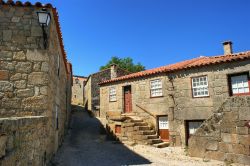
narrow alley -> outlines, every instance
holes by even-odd
[[[140,156],[126,147],[122,144],[118,144],[117,142],[111,141],[106,140],[106,135],[102,133],[101,123],[95,118],[89,116],[87,112],[83,111],[77,111],[72,113],[71,125],[72,129],[68,132],[70,132],[66,137],[64,142],[62,146],[59,150],[53,161],[53,165],[68,166],[81,166],[83,165],[87,166],[89,165],[94,166],[103,165],[101,166],[122,165],[133,165],[148,164],[151,162],[146,159]]]
[[[170,147],[160,149],[149,146],[143,145],[127,146],[115,141],[109,140],[104,133],[101,127],[102,126],[98,119],[89,116],[87,112],[83,111],[74,111],[72,114],[71,124],[71,128],[68,135],[66,136],[63,144],[58,151],[58,152],[52,161],[50,166],[110,166],[133,165],[183,165],[185,162],[185,165],[224,165],[223,162],[209,160],[205,161],[199,158],[192,158],[186,155],[185,150],[177,147],[174,148]]]

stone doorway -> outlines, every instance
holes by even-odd
[[[185,122],[186,138],[186,144],[188,147],[188,141],[190,137],[194,134],[199,127],[200,127],[204,120],[186,120]]]
[[[129,85],[130,86],[125,86],[124,89],[124,113],[128,113],[132,112],[132,99],[131,86]]]
[[[158,133],[161,139],[162,140],[166,142],[170,141],[169,140],[169,127],[168,116],[158,116]]]

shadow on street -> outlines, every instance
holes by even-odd
[[[68,135],[67,135],[63,144],[51,162],[51,165],[62,166],[110,166],[131,165],[135,165],[150,164],[151,162],[136,153],[132,151],[122,144],[111,139],[106,135],[99,120],[96,118],[89,115],[88,112],[78,108],[72,112],[71,121],[71,128]]]

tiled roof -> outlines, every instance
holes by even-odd
[[[60,26],[59,18],[57,10],[49,3],[45,4],[39,3],[41,2],[35,2],[37,3],[33,4],[27,1],[28,2],[24,2],[18,1],[14,2],[13,0],[9,0],[5,1],[4,0],[0,0],[0,5],[16,6],[21,7],[29,7],[46,8],[51,8],[52,10],[54,19],[56,24],[56,28],[60,44],[60,46],[63,56],[65,67],[68,73],[71,72],[67,70],[67,58],[66,53],[64,47],[63,41],[62,34]]]
[[[39,7],[52,8],[52,5],[50,3],[46,4],[43,4],[39,2],[37,2],[34,4],[31,3],[27,1],[28,2],[24,2],[18,1],[14,2],[13,0],[9,0],[5,1],[4,0],[0,0],[0,5],[4,5],[17,6],[24,6],[29,7],[27,6]]]
[[[238,61],[246,59],[250,59],[250,51],[246,51],[248,52],[244,52],[227,55],[215,56],[211,57],[207,57],[203,56],[189,60],[183,61],[178,63],[160,67],[139,72],[119,77],[109,80],[104,81],[99,84],[105,84],[119,81],[132,79],[135,78],[147,76],[156,74],[163,73],[171,72],[179,70],[188,69],[192,68],[205,66],[215,64],[217,64],[229,62]]]

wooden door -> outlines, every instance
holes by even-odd
[[[127,113],[132,112],[132,99],[131,90],[131,86],[128,86],[124,87],[124,113]]]
[[[161,116],[158,118],[159,134],[160,138],[164,141],[169,141],[169,128],[168,117],[166,116]]]

